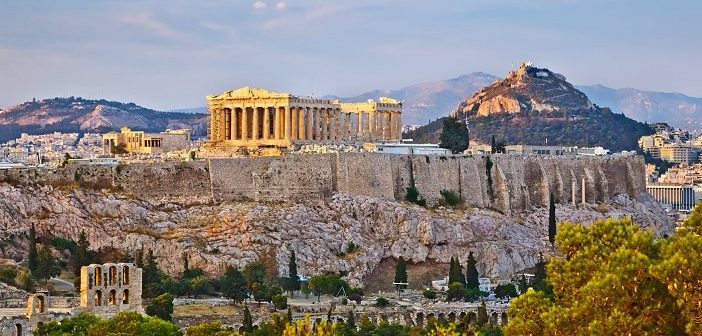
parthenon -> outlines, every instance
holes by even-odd
[[[301,97],[286,93],[279,93],[256,88],[244,87],[239,89],[207,97],[210,116],[208,134],[210,144],[237,147],[280,147],[291,148],[296,145],[377,142],[392,142],[401,140],[401,124],[402,102],[382,96],[378,101],[370,100],[366,102],[345,103],[335,100]]]

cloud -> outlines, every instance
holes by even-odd
[[[126,23],[152,32],[158,35],[169,38],[180,38],[184,36],[183,33],[171,27],[165,23],[159,21],[153,18],[151,13],[146,12],[132,15],[126,16],[121,17],[121,21]]]
[[[285,9],[287,6],[285,2],[278,2],[275,6],[276,9],[281,10]]]
[[[261,1],[257,1],[253,4],[253,8],[256,10],[262,10],[267,8],[267,4],[265,2]]]

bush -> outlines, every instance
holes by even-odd
[[[341,300],[341,304],[343,305],[347,305],[348,303],[348,299],[346,298],[342,298]]]
[[[358,250],[359,246],[354,243],[353,241],[349,241],[347,245],[346,253],[350,253],[349,254],[357,250]]]
[[[405,198],[406,201],[412,203],[422,206],[426,206],[426,199],[423,198],[416,187],[416,186],[412,185],[406,189],[406,193]]]
[[[162,294],[152,300],[146,308],[145,312],[149,315],[158,317],[166,321],[171,321],[171,316],[173,312],[174,305],[173,304],[173,298],[170,294]]]
[[[511,297],[513,298],[518,296],[517,293],[515,286],[511,283],[510,283],[502,285],[498,285],[495,289],[495,293],[497,297],[502,298]]]
[[[430,289],[426,289],[423,293],[423,296],[428,299],[435,299],[437,295],[437,294],[434,290]]]
[[[362,295],[358,293],[352,293],[348,295],[348,299],[352,301],[356,302],[356,304],[361,304],[362,299]]]
[[[288,308],[287,297],[283,295],[279,294],[277,294],[272,297],[272,302],[277,310],[283,310]]]
[[[446,206],[455,207],[463,202],[462,198],[456,192],[451,190],[444,189],[440,191],[440,193],[442,197],[441,204]]]
[[[382,297],[378,297],[376,300],[375,306],[381,308],[386,307],[388,306],[390,302],[386,298]]]

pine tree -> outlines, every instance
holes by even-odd
[[[549,241],[553,247],[555,241],[555,237],[557,229],[555,210],[555,200],[553,194],[550,194],[549,204],[549,208],[548,229]]]
[[[477,268],[477,262],[474,257],[472,250],[469,254],[466,264],[466,287],[470,289],[479,289],[479,274]]]
[[[29,244],[28,261],[28,267],[32,273],[36,272],[38,268],[38,256],[36,240],[36,234],[34,224],[30,227],[29,236],[29,241],[28,246]]]
[[[36,278],[46,281],[52,277],[59,274],[56,260],[52,254],[50,248],[42,244],[38,249],[37,258],[37,269],[33,273]]]
[[[444,120],[442,130],[439,139],[439,146],[442,148],[450,149],[453,154],[461,153],[467,149],[469,145],[469,135],[468,130],[464,122],[453,117],[449,117]]]
[[[241,303],[247,298],[248,294],[248,289],[246,280],[242,272],[237,268],[233,266],[228,266],[223,277],[221,279],[220,287],[224,296],[232,300],[236,303]]]
[[[520,294],[523,294],[527,292],[528,286],[526,278],[526,276],[522,274],[522,275],[519,280],[518,284],[518,288],[520,292]]]
[[[247,305],[246,304],[244,311],[243,324],[243,328],[245,333],[249,334],[253,332],[253,321],[251,313]]]
[[[539,253],[539,257],[538,261],[535,266],[534,287],[536,289],[541,290],[545,287],[547,274],[546,273],[546,262],[542,253]]]
[[[394,282],[397,283],[407,283],[408,281],[408,276],[406,268],[406,263],[402,257],[401,256],[398,260],[396,267],[395,273],[395,277]]]

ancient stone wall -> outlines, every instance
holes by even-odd
[[[441,198],[440,192],[445,189],[456,192],[472,207],[494,209],[506,214],[547,206],[551,193],[559,203],[586,203],[607,202],[613,195],[626,194],[636,199],[645,191],[644,160],[635,156],[569,157],[493,155],[489,157],[492,165],[488,171],[487,156],[423,156],[368,153],[340,153],[329,154],[290,155],[279,157],[235,158],[213,158],[205,161],[132,164],[114,167],[100,166],[69,166],[55,170],[41,169],[8,170],[0,171],[0,180],[28,183],[66,184],[77,183],[103,188],[115,188],[139,198],[169,199],[173,201],[216,200],[296,201],[322,198],[336,192],[402,201],[408,187],[414,184],[429,204],[436,204]]]

